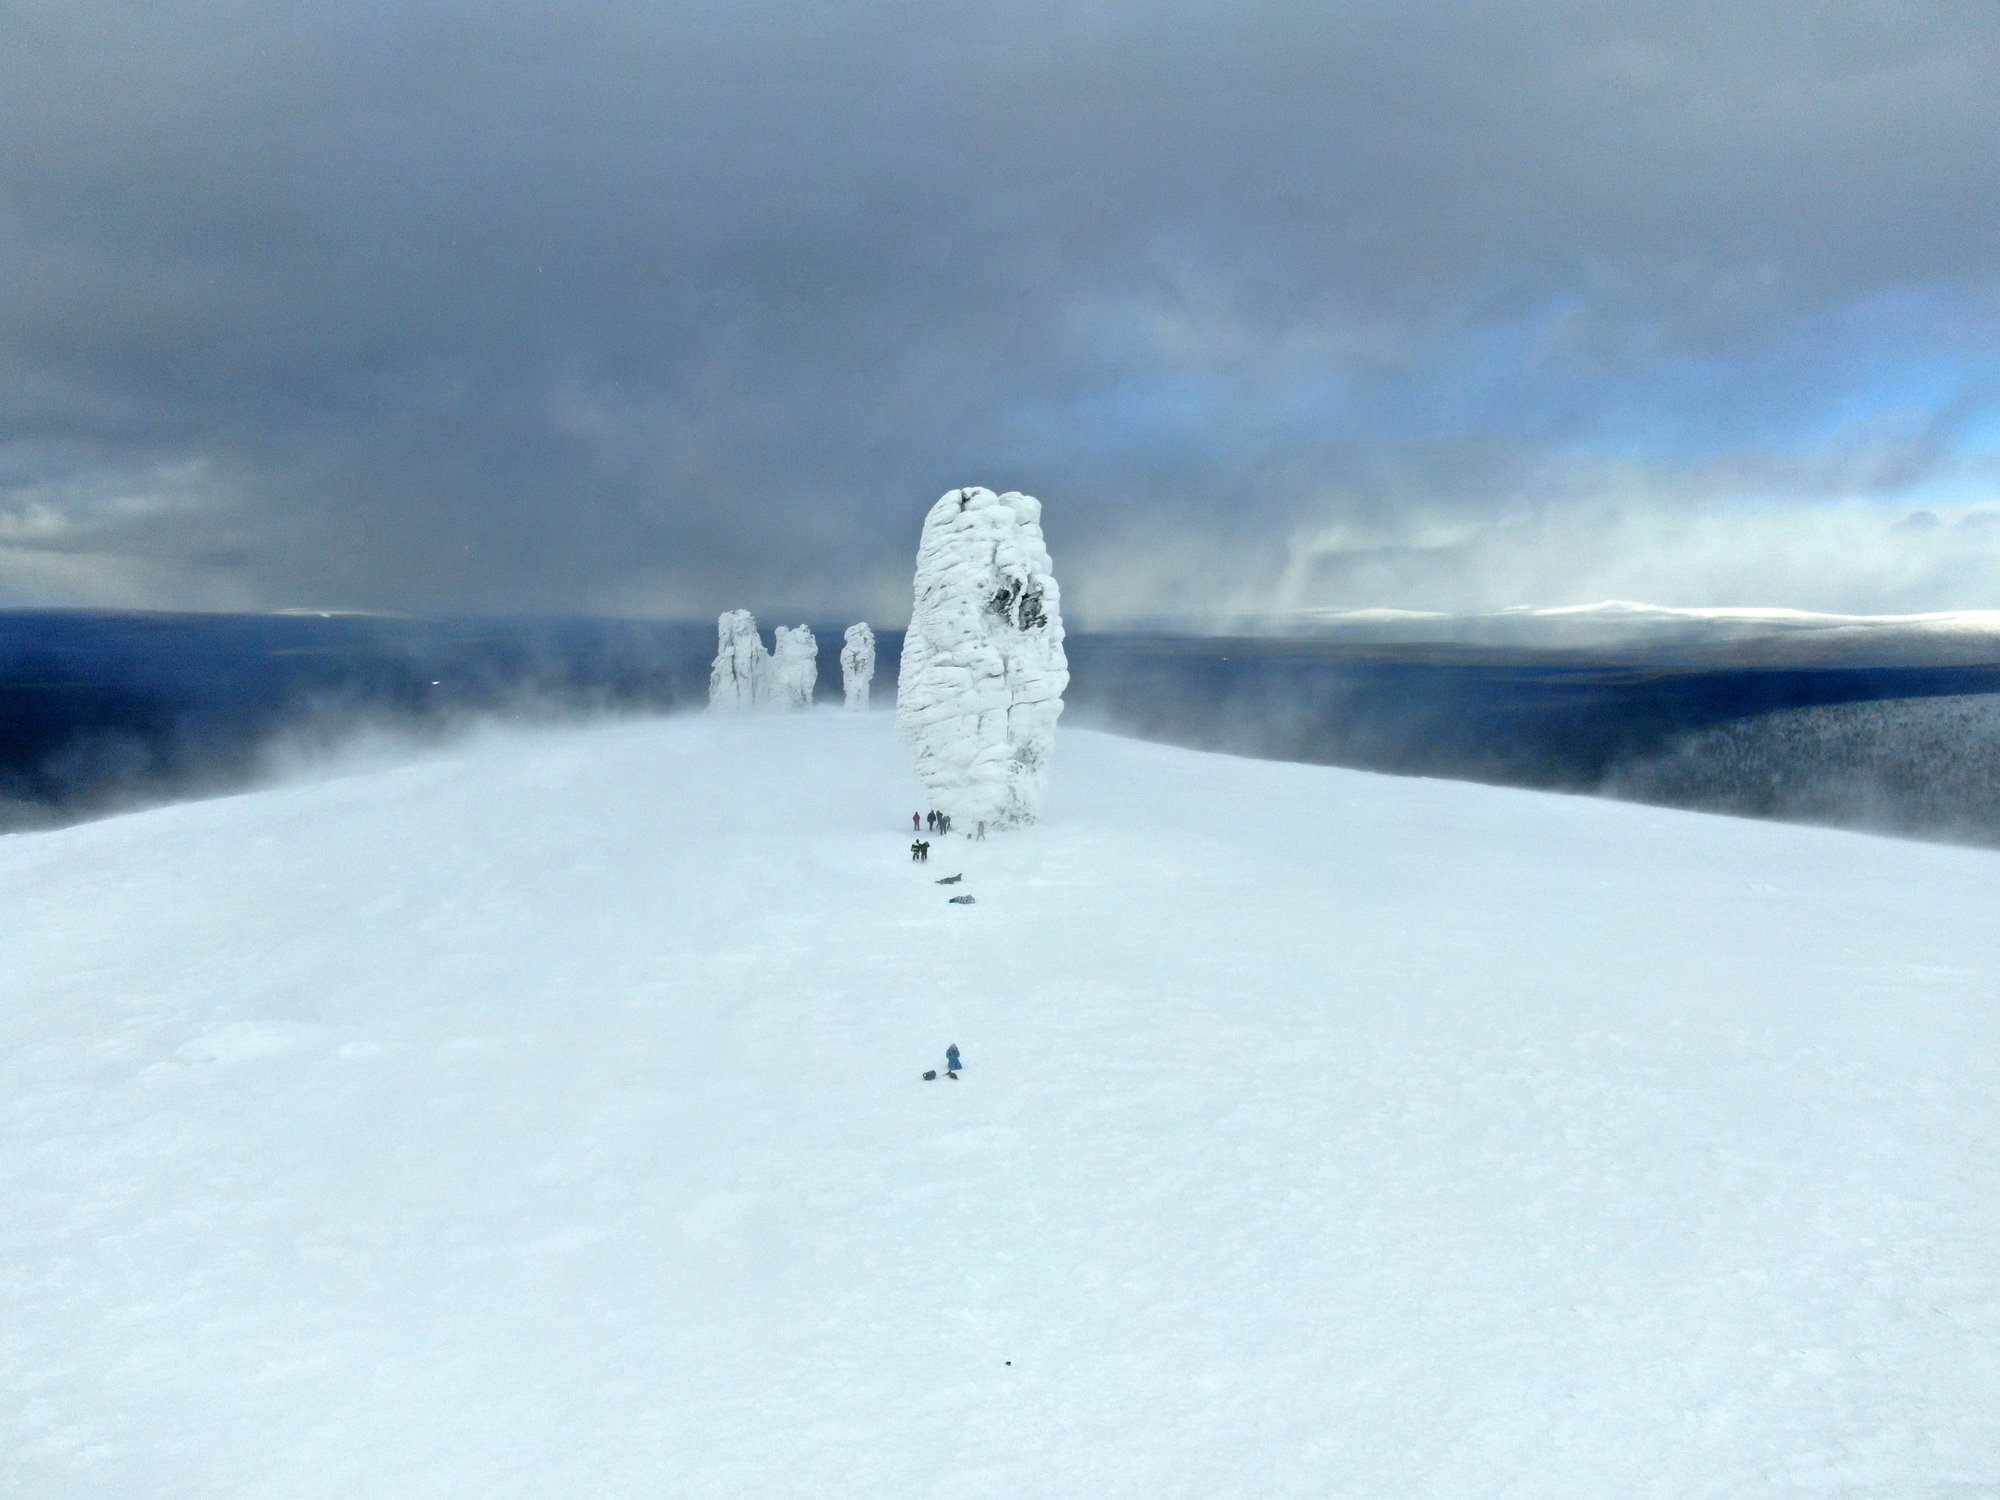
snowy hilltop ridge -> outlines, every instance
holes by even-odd
[[[605,1496],[1380,1500],[1987,1495],[2000,1468],[2000,1155],[1992,937],[2000,855],[1591,800],[1208,755],[1073,729],[1034,838],[940,838],[928,867],[908,860],[913,783],[888,715],[691,715],[471,739],[404,763],[0,841],[9,935],[0,948],[0,1274],[15,1293],[0,1324],[0,1487],[11,1499],[598,1500]],[[960,1080],[919,1081],[958,1043]]]
[[[1035,821],[1046,789],[1057,721],[1069,679],[1058,586],[1041,528],[1041,505],[1030,496],[971,487],[947,492],[925,517],[916,566],[912,618],[903,644],[897,698],[897,721],[932,806],[963,827],[1013,827]]]

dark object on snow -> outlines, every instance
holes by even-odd
[[[946,1053],[946,1066],[948,1071],[954,1074],[962,1067],[960,1051],[955,1044],[949,1044]]]
[[[938,879],[935,883],[942,885],[956,884],[962,881],[963,877],[962,872],[951,876]]]
[[[969,894],[950,897],[949,904],[975,904],[975,898]]]
[[[922,1076],[923,1081],[932,1081],[936,1079],[938,1075],[935,1069],[925,1071]]]
[[[947,1071],[946,1077],[951,1080],[956,1081],[959,1075],[955,1072]]]

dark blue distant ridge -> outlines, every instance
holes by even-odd
[[[1241,754],[1576,791],[1595,791],[1616,766],[1692,731],[1785,709],[2000,692],[2000,665],[1697,665],[1640,647],[1592,653],[1449,645],[1392,646],[1282,637],[1250,639],[1108,636],[1073,638],[1070,654],[1078,685],[1071,702],[1109,715],[1127,732]]]
[[[1843,658],[1820,649],[1804,664],[1739,640],[1705,658],[1681,643],[1578,650],[1282,637],[1226,638],[1150,633],[1072,633],[1070,721],[1203,749],[1576,792],[1609,791],[1654,801],[2000,843],[2000,659],[1928,661],[1901,646],[1871,661],[1865,637]],[[705,703],[713,624],[548,617],[415,618],[359,615],[184,615],[67,611],[0,611],[0,829],[50,825],[146,802],[224,791],[254,778],[266,748],[281,734],[340,734],[359,721],[433,734],[479,714],[554,716],[693,708]],[[838,700],[840,626],[819,626],[821,698]],[[892,702],[901,633],[880,631],[876,702]]]

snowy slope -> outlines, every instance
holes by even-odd
[[[0,1494],[43,1497],[1168,1496],[1972,1496],[2000,1492],[2000,856],[1458,784],[1225,759],[1066,730],[1044,825],[1001,841],[940,840],[928,869],[907,862],[911,781],[888,714],[689,719],[481,739],[440,758],[0,841],[0,1289]],[[957,1041],[964,1080],[917,1081]]]

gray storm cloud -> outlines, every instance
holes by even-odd
[[[1562,538],[1588,536],[1589,577],[1687,597],[1790,579],[1744,568],[1730,541],[1772,552],[1783,534],[1892,540],[1896,567],[1818,572],[1814,605],[1955,605],[1982,577],[1951,570],[1990,498],[2000,180],[2000,15],[1988,4],[1786,6],[927,6],[127,5],[45,0],[7,8],[0,84],[0,601],[605,609],[708,613],[728,603],[894,617],[923,505],[966,478],[1044,495],[1079,619],[1222,611],[1282,589],[1295,604],[1483,606],[1514,590],[1582,588]],[[1877,468],[1880,412],[1951,431],[1900,468]],[[1889,530],[1921,510],[1940,527]]]

